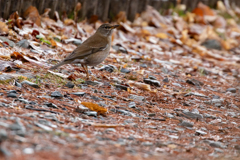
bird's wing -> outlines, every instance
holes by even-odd
[[[73,52],[64,59],[64,61],[67,61],[77,59],[82,59],[87,56],[91,54],[95,53],[99,51],[105,50],[108,46],[108,42],[107,44],[105,39],[105,42],[103,39],[99,38],[95,38],[94,34],[93,36],[90,37],[90,38],[83,42],[83,44],[82,44],[76,48]],[[94,43],[94,47],[93,45]]]

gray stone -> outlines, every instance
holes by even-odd
[[[110,73],[112,73],[113,72],[115,68],[109,65],[105,65],[103,66],[98,70],[102,71],[105,70]]]
[[[178,83],[172,83],[172,85],[180,87],[182,87],[182,85]]]
[[[130,102],[128,106],[130,108],[136,108],[136,103],[134,102]]]
[[[228,88],[226,91],[228,92],[235,93],[236,93],[236,88]]]
[[[93,116],[97,117],[97,112],[93,111],[89,111],[84,113],[87,114],[89,116]]]
[[[7,97],[16,98],[17,98],[17,94],[15,93],[9,93],[8,92]]]
[[[87,93],[83,92],[74,92],[70,94],[72,94],[78,96],[83,96]]]
[[[125,68],[121,68],[120,72],[125,73],[130,73],[130,70],[129,70]]]
[[[103,83],[97,81],[93,81],[87,80],[89,81],[85,81],[85,84],[93,86],[98,85],[102,85]]]
[[[36,123],[34,124],[40,128],[44,129],[46,131],[52,131],[53,129],[45,125],[38,123]]]
[[[0,74],[0,82],[7,82],[15,78],[11,75],[10,75],[3,73],[4,74]]]
[[[123,85],[117,84],[114,86],[118,89],[124,90],[127,91],[129,87]]]
[[[7,140],[8,136],[8,135],[5,129],[0,129],[0,143],[6,140]]]
[[[10,45],[8,46],[14,47],[15,45],[15,43],[7,38],[3,36],[0,36],[0,40],[4,41],[2,42],[6,42]]]
[[[129,97],[129,99],[133,99],[135,101],[139,102],[143,102],[145,99],[146,98],[142,96],[138,96],[136,95],[130,94]]]
[[[163,81],[164,83],[168,83],[169,81],[169,79],[168,78],[164,78]]]
[[[145,68],[147,68],[147,64],[140,64],[140,67]]]
[[[25,80],[24,81],[20,83],[23,84],[21,85],[26,84],[34,88],[40,88],[38,85],[38,84]]]
[[[72,82],[68,82],[65,86],[69,88],[73,88],[75,86]]]
[[[195,92],[191,92],[186,94],[185,93],[184,97],[191,96],[192,96],[192,95],[201,97],[208,98],[208,97],[200,93]]]
[[[74,38],[72,38],[64,40],[65,43],[75,43],[73,44],[78,45],[82,44],[82,41],[78,39]]]
[[[184,114],[179,114],[179,116],[180,116],[193,119],[201,119],[204,117],[200,114],[194,113],[184,110],[182,113]]]
[[[205,132],[200,130],[196,130],[196,134],[199,135],[206,135],[208,133]]]
[[[206,47],[208,49],[212,49],[221,50],[222,48],[221,44],[218,40],[212,39],[208,39],[202,43],[201,44],[201,45]]]
[[[192,78],[193,79],[190,79],[186,80],[186,83],[194,85],[198,87],[199,87],[203,85],[203,83],[197,80]]]
[[[51,93],[51,97],[60,98],[64,97],[63,96],[59,91],[55,91]]]
[[[53,104],[54,103],[45,102],[44,105],[46,105],[48,107],[58,109],[57,105]]]
[[[223,149],[228,147],[226,146],[222,143],[220,142],[210,141],[209,145],[212,147],[217,148],[223,148]]]
[[[0,107],[9,107],[9,105],[5,103],[1,102],[0,103]]]
[[[183,121],[177,125],[187,127],[193,127],[194,125],[194,123],[186,121]]]
[[[148,84],[155,86],[160,87],[160,82],[156,80],[148,79],[144,79],[144,81],[147,85]]]
[[[24,48],[29,48],[30,43],[29,43],[27,39],[24,39],[15,44],[18,46]]]

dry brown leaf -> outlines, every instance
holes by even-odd
[[[8,29],[8,25],[7,27],[6,23],[0,21],[0,34],[8,34],[9,30]]]
[[[11,50],[10,50],[6,48],[0,48],[0,57],[6,59],[10,59],[11,57]]]
[[[168,37],[168,35],[164,33],[158,33],[157,32],[156,37],[163,39],[167,39]]]
[[[99,106],[100,105],[90,102],[82,102],[81,104],[93,111],[96,111],[98,114],[99,116],[99,114],[104,115],[105,115],[105,114],[107,111],[107,109]]]
[[[65,19],[64,22],[65,25],[74,25],[75,24],[74,20],[70,19]]]
[[[126,12],[122,11],[120,11],[115,18],[115,19],[118,23],[122,22],[126,22],[127,20],[126,16]]]
[[[52,39],[50,41],[52,46],[55,47],[57,47],[57,43]]]
[[[41,18],[38,11],[36,7],[31,6],[29,7],[28,7],[27,11],[26,9],[23,15],[24,18],[27,19],[31,20],[31,21],[39,26],[41,26]]]
[[[148,91],[151,91],[151,89],[150,85],[144,83],[132,81],[130,79],[128,82],[130,86],[134,86],[140,89]]]

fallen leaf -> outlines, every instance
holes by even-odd
[[[26,9],[23,15],[24,18],[30,20],[34,23],[38,25],[39,26],[41,26],[41,18],[38,11],[36,7],[31,6],[29,7],[28,7],[27,11]]]
[[[140,89],[148,91],[151,91],[151,88],[149,84],[147,84],[139,82],[132,81],[128,81],[128,82],[130,86],[134,86]]]
[[[6,23],[0,21],[0,34],[8,34],[9,30],[8,29],[8,25],[7,27]]]
[[[99,114],[104,115],[105,115],[105,114],[107,111],[107,109],[99,106],[100,105],[90,102],[82,102],[81,104],[93,111],[96,111],[98,114],[99,116]]]

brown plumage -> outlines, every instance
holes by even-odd
[[[99,27],[95,33],[80,45],[70,54],[63,60],[61,62],[54,66],[49,69],[55,69],[65,64],[81,64],[83,68],[87,75],[87,78],[89,78],[88,70],[87,66],[94,66],[100,64],[108,56],[111,45],[111,40],[112,30],[117,27],[120,25],[118,25],[104,24]]]

